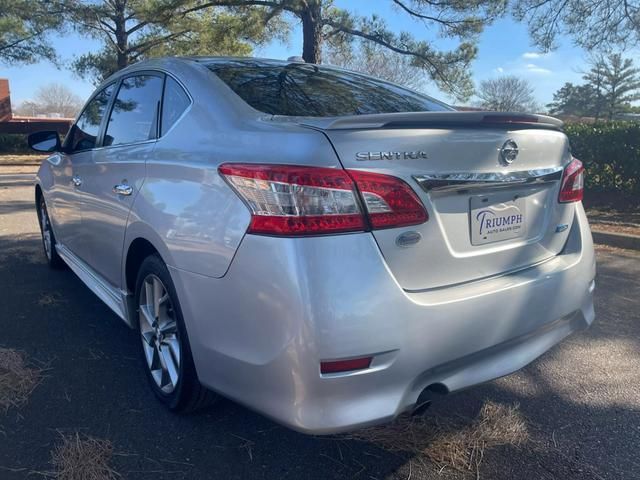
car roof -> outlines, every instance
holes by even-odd
[[[129,74],[140,71],[149,70],[171,71],[180,65],[185,66],[197,64],[203,67],[208,67],[214,65],[232,65],[245,64],[255,66],[284,66],[302,62],[250,57],[224,56],[165,56],[152,58],[136,62],[112,74],[101,82],[96,88],[90,99],[94,96],[107,85]]]
[[[273,59],[250,57],[218,56],[164,56],[143,60],[130,65],[114,73],[106,79],[100,86],[100,88],[118,78],[132,72],[148,69],[152,69],[157,68],[164,69],[181,64],[199,64],[206,67],[214,65],[234,65],[243,64],[262,67],[271,66],[284,66],[298,63],[305,64],[304,62],[279,60]],[[323,64],[323,68],[331,67]]]
[[[263,66],[285,66],[294,63],[306,63],[302,61],[289,61],[265,58],[253,57],[243,57],[221,56],[188,56],[186,57],[178,57],[180,58],[204,64],[214,64],[243,63],[255,65],[255,64],[259,64]]]

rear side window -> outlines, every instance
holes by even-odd
[[[108,146],[134,143],[156,138],[157,119],[162,92],[163,78],[153,75],[139,75],[125,78],[122,82],[114,103],[106,130],[103,145]]]
[[[88,104],[78,119],[71,132],[68,145],[70,153],[95,148],[97,138],[100,128],[101,122],[115,87],[111,84],[98,93]]]
[[[184,112],[190,104],[190,98],[178,82],[167,75],[166,79],[162,110],[161,135],[163,135],[171,128]]]
[[[300,63],[284,64],[275,64],[257,61],[236,61],[234,62],[217,62],[206,65],[210,69],[247,103],[257,110],[274,115],[301,116],[336,116],[400,112],[452,110],[451,108],[426,96],[380,80],[352,72]]]

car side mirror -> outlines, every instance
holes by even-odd
[[[49,153],[59,151],[61,150],[61,143],[59,134],[55,131],[41,131],[33,133],[28,136],[28,146],[35,151]]]

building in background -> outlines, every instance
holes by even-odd
[[[9,83],[7,79],[0,79],[0,122],[8,122],[12,116],[10,94],[9,87]]]
[[[43,130],[54,130],[61,134],[66,134],[72,124],[74,119],[70,118],[53,118],[38,116],[15,116],[12,112],[9,83],[8,79],[4,79],[0,78],[0,134],[27,134]]]

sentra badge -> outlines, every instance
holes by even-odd
[[[395,160],[406,160],[427,159],[428,157],[426,152],[422,151],[405,151],[401,152],[385,151],[378,151],[374,152],[356,152],[356,160],[361,161]]]

